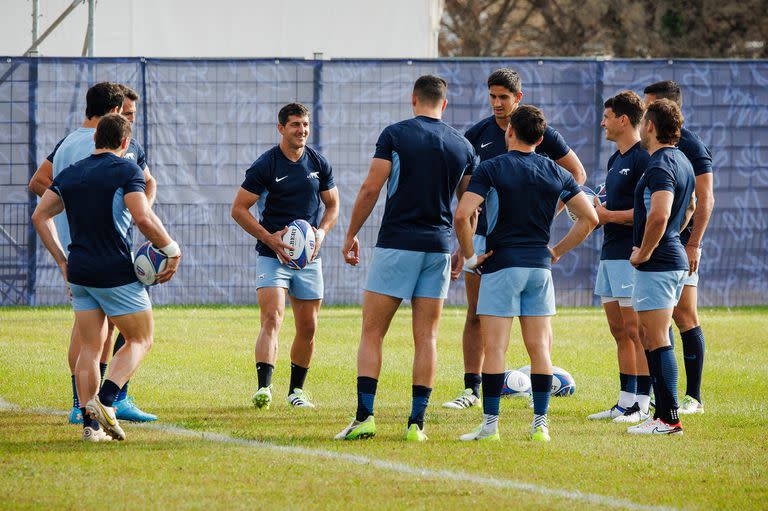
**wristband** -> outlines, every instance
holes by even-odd
[[[171,243],[164,247],[160,248],[160,251],[164,253],[168,258],[172,258],[179,257],[181,253],[179,246],[176,242],[172,240]]]
[[[321,228],[317,228],[315,232],[315,237],[318,242],[322,242],[326,234],[325,230]]]
[[[469,268],[474,270],[477,266],[478,264],[477,260],[477,256],[478,255],[474,254],[472,256],[465,261],[465,265]]]

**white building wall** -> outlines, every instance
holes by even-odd
[[[326,58],[429,58],[438,56],[437,40],[443,0],[297,0],[291,1],[259,0],[97,0],[95,22],[95,56],[198,57],[204,58],[225,57],[312,57],[314,52],[322,52]],[[0,18],[0,55],[20,56],[31,44],[32,0],[3,0],[3,14]],[[39,48],[40,56],[80,56],[85,38],[88,8],[86,2],[78,6]],[[40,35],[71,4],[71,0],[40,0]]]

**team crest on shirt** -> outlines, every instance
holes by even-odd
[[[629,174],[630,169],[629,168],[625,168],[623,169],[622,169],[618,172],[622,175],[626,175],[625,176]]]
[[[319,172],[317,171],[313,172],[310,172],[308,176],[306,177],[309,179],[318,179],[319,181]]]
[[[124,157],[125,159],[134,160],[136,159],[135,153],[131,152],[130,153],[126,153]]]

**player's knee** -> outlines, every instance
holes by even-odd
[[[674,309],[673,318],[676,325],[681,332],[684,332],[693,328],[699,325],[699,319],[696,310],[686,307],[679,307]]]
[[[480,319],[477,313],[476,308],[468,308],[466,316],[466,324],[474,327],[475,326],[479,327],[480,323]]]
[[[609,329],[611,334],[616,341],[618,343],[627,336],[627,332],[623,324],[619,322],[609,322]]]
[[[279,310],[275,309],[276,310],[262,310],[261,315],[261,328],[269,330],[279,330],[282,324],[283,318],[283,312]]]

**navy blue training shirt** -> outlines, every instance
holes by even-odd
[[[466,130],[465,136],[473,146],[482,162],[507,152],[505,132],[496,122],[495,116],[489,116]],[[561,135],[553,127],[547,126],[541,144],[536,147],[536,152],[548,157],[553,160],[558,160],[568,154],[570,149]],[[485,208],[483,208],[478,218],[476,234],[481,235],[486,235],[487,223],[485,212]]]
[[[635,246],[640,247],[643,239],[648,212],[651,206],[651,195],[658,191],[669,191],[675,193],[670,215],[664,234],[648,261],[636,268],[641,271],[672,271],[689,269],[688,260],[683,246],[679,240],[679,234],[685,214],[695,188],[695,179],[691,164],[681,151],[673,147],[665,147],[658,150],[649,158],[648,167],[636,186],[634,197],[634,210],[633,241]]]
[[[681,133],[681,137],[677,146],[692,164],[694,175],[697,176],[713,172],[712,163],[712,156],[709,149],[697,135],[686,128],[682,126]],[[683,245],[686,245],[690,237],[693,226],[693,216],[688,225],[680,234],[680,240]]]
[[[126,159],[135,161],[139,167],[143,170],[145,169],[147,165],[145,153],[142,146],[134,138],[130,138],[129,146],[124,157]],[[47,160],[53,163],[55,155],[64,139],[61,139],[56,145],[51,153],[47,156]]]
[[[322,202],[319,193],[335,188],[331,164],[318,151],[306,146],[300,159],[294,162],[286,158],[278,144],[261,155],[246,172],[245,179],[241,185],[243,189],[260,196],[259,207],[261,217],[260,221],[264,228],[271,233],[281,230],[291,222],[298,219],[303,219],[315,227],[319,226]],[[259,255],[276,258],[275,252],[259,240],[256,247]]]
[[[424,116],[418,116],[389,126],[382,131],[377,142],[374,157],[392,162],[391,172],[388,180],[386,204],[376,246],[382,248],[389,248],[425,252],[449,253],[452,224],[451,201],[461,178],[472,173],[477,163],[477,157],[471,145],[458,131],[439,120]]]
[[[555,215],[558,199],[566,203],[582,190],[570,173],[549,159],[539,154],[511,151],[481,163],[473,175],[467,190],[490,199],[496,196],[494,201],[486,199],[485,207],[488,218],[488,231],[486,241],[486,250],[495,252],[484,263],[481,269],[483,273],[491,273],[507,267],[551,268],[551,255],[548,249],[551,226]]]
[[[62,170],[54,179],[50,189],[59,195],[64,203],[71,236],[68,260],[68,282],[75,284],[99,288],[117,287],[137,281],[133,265],[133,259],[128,232],[131,216],[124,202],[124,195],[134,192],[145,193],[145,181],[143,171],[134,163],[110,153],[102,153],[87,157]]]
[[[650,157],[639,141],[623,154],[617,150],[609,159],[607,165],[608,172],[606,179],[606,209],[614,211],[620,211],[633,209],[635,188],[640,178],[645,171]],[[628,260],[631,255],[633,243],[633,227],[629,225],[623,225],[615,223],[606,223],[604,227],[604,239],[601,254],[601,260]]]

